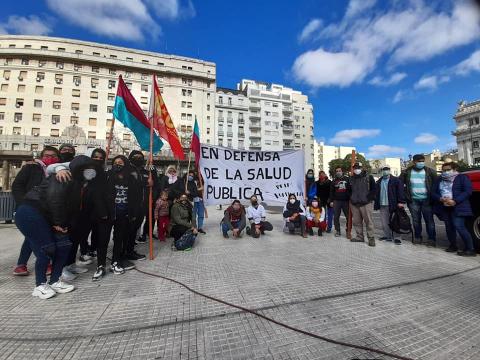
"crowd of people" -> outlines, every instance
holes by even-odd
[[[106,169],[106,152],[102,149],[94,149],[90,156],[75,154],[75,148],[67,143],[58,148],[46,146],[37,159],[24,165],[12,184],[12,192],[16,202],[15,223],[24,237],[13,275],[29,275],[27,264],[33,251],[35,258],[35,287],[32,295],[44,299],[75,290],[72,282],[78,274],[88,272],[87,266],[96,260],[97,266],[91,280],[98,281],[109,271],[118,276],[135,267],[135,261],[145,260],[145,255],[137,252],[135,246],[147,241],[150,227],[149,218],[154,219],[157,230],[155,236],[161,242],[172,236],[174,244],[187,235],[194,236],[205,233],[203,226],[206,211],[203,201],[203,184],[195,171],[191,170],[183,177],[178,176],[175,166],[168,166],[164,175],[159,175],[153,166],[147,165],[142,151],[132,151],[128,157],[120,155],[113,157],[111,168]],[[354,164],[352,173],[340,167],[334,169],[333,180],[322,170],[316,180],[313,170],[308,170],[305,179],[305,199],[290,193],[282,212],[285,232],[304,236],[321,236],[334,230],[335,237],[342,236],[340,219],[342,212],[346,220],[346,235],[351,224],[356,233],[351,242],[365,242],[365,236],[369,246],[375,246],[373,211],[378,209],[383,233],[379,239],[400,245],[402,241],[392,230],[392,215],[408,206],[413,224],[413,243],[436,246],[435,215],[444,222],[450,246],[445,250],[463,256],[475,256],[472,238],[465,225],[466,218],[473,215],[469,201],[472,191],[472,185],[468,177],[458,172],[457,164],[453,162],[444,163],[440,177],[433,170],[425,166],[425,157],[419,153],[413,157],[413,163],[398,177],[392,175],[389,167],[384,167],[380,178],[376,181],[359,161]],[[258,238],[274,228],[267,218],[267,211],[256,196],[252,196],[247,208],[237,199],[224,211],[220,227],[224,238],[240,238],[244,230],[249,237]],[[107,250],[111,237],[113,241],[112,257],[107,268]],[[463,242],[463,250],[457,248],[457,232]],[[149,214],[149,200],[151,190],[154,204]],[[425,223],[427,238],[422,235],[422,217]],[[181,250],[190,250],[189,244]],[[352,220],[349,225],[349,212]]]

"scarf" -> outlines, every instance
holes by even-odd
[[[290,201],[288,201],[286,206],[288,210],[292,212],[293,213],[299,213],[301,212],[300,207],[300,201],[298,200],[296,200],[295,203],[291,204]]]
[[[453,193],[452,189],[453,187],[453,183],[455,179],[458,175],[458,172],[451,172],[453,173],[449,174],[442,173],[441,177],[442,179],[439,186],[441,195],[442,197],[447,198],[453,199]]]
[[[237,210],[234,209],[232,205],[230,205],[226,210],[227,214],[228,214],[230,219],[233,220],[239,220],[244,212],[244,207],[242,206]]]
[[[48,177],[47,170],[47,166],[39,159],[34,159],[35,162],[40,166],[44,173],[45,177]]]
[[[310,206],[310,211],[314,216],[315,219],[319,220],[321,216],[322,210],[322,208],[318,207],[316,208],[312,206],[311,208]]]

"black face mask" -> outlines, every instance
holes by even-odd
[[[112,166],[112,170],[117,173],[121,172],[123,170],[124,166],[122,165],[115,164]]]
[[[141,167],[145,165],[145,160],[142,158],[133,158],[131,161],[133,165],[137,167]]]
[[[258,203],[258,201],[251,201],[252,206],[256,206]]]
[[[99,166],[103,167],[105,163],[105,161],[103,160],[97,159],[93,159],[93,160],[95,163],[96,164]]]
[[[73,160],[74,156],[74,154],[69,152],[65,153],[60,153],[60,158],[61,162],[69,162]]]

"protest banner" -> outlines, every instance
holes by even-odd
[[[239,150],[202,144],[200,151],[200,162],[199,166],[204,180],[204,200],[206,205],[227,204],[237,199],[245,203],[252,195],[256,195],[260,202],[270,205],[282,205],[287,201],[289,193],[293,193],[300,198],[304,198],[304,150],[270,151],[253,151]]]

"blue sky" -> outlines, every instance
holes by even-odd
[[[214,61],[217,65],[217,84],[223,87],[234,87],[242,77],[283,84],[307,93],[314,107],[315,138],[340,145],[354,145],[371,157],[402,156],[418,152],[428,152],[435,148],[446,149],[454,147],[454,139],[450,134],[454,127],[453,115],[459,100],[473,101],[480,98],[480,23],[478,9],[468,0],[301,0],[294,1],[278,0],[209,1],[190,0],[41,0],[31,1],[3,2],[0,20],[0,33],[25,34],[40,34],[86,40],[194,57]]]

